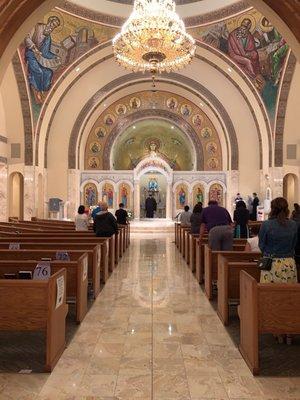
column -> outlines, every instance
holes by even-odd
[[[0,166],[0,220],[1,222],[5,222],[7,221],[8,211],[8,195],[7,191],[8,185],[8,169],[6,164],[1,163]]]
[[[140,186],[139,181],[134,181],[134,218],[135,220],[139,220],[140,218]]]
[[[66,203],[65,201],[65,208],[67,205],[67,211],[66,209],[64,215],[68,218],[73,220],[76,214],[76,212],[80,203],[80,171],[75,169],[69,169],[68,172],[68,198]]]
[[[172,219],[172,187],[171,183],[168,182],[166,196],[166,218],[168,219]]]
[[[35,167],[33,166],[25,166],[24,169],[24,220],[31,220],[31,219],[34,215],[36,201],[35,194]]]

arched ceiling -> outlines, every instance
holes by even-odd
[[[26,34],[34,24],[38,20],[55,6],[63,6],[67,2],[60,0],[0,0],[0,82],[8,64],[12,58],[16,49]],[[299,21],[300,9],[300,5],[299,1],[293,0],[248,0],[248,3],[264,14],[269,20],[273,22],[286,38],[293,49],[297,58],[300,59],[300,26]],[[190,7],[194,6],[194,15],[201,14],[198,10],[198,6],[209,4],[224,4],[224,1],[218,0],[211,1],[205,0],[202,2],[197,2],[185,5],[184,7]],[[101,4],[101,1],[93,2]]]
[[[116,170],[132,170],[142,159],[151,155],[160,157],[166,161],[173,170],[184,170],[186,171],[194,169],[194,150],[186,136],[177,126],[163,120],[155,119],[146,120],[140,121],[129,127],[118,137],[114,144],[112,158],[112,168]]]

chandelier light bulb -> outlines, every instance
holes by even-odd
[[[123,26],[121,30],[113,39],[113,47],[116,61],[122,66],[134,72],[150,72],[153,78],[157,73],[166,72],[170,72],[184,68],[190,63],[195,53],[196,48],[194,39],[186,32],[184,24],[175,11],[175,0],[135,0],[134,5],[133,12]]]

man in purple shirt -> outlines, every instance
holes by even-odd
[[[200,243],[206,229],[208,232],[208,243],[210,248],[215,251],[219,250],[228,251],[232,250],[233,246],[233,236],[232,221],[231,217],[229,213],[225,208],[218,205],[217,201],[210,201],[207,207],[203,209],[200,230]]]

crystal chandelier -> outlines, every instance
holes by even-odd
[[[169,72],[184,68],[190,63],[195,53],[195,42],[191,35],[186,32],[184,24],[175,11],[175,0],[135,0],[133,12],[123,26],[120,33],[115,36],[113,40],[113,45],[116,61],[122,66],[134,72],[140,71],[152,73],[154,83],[155,74],[163,72]]]

